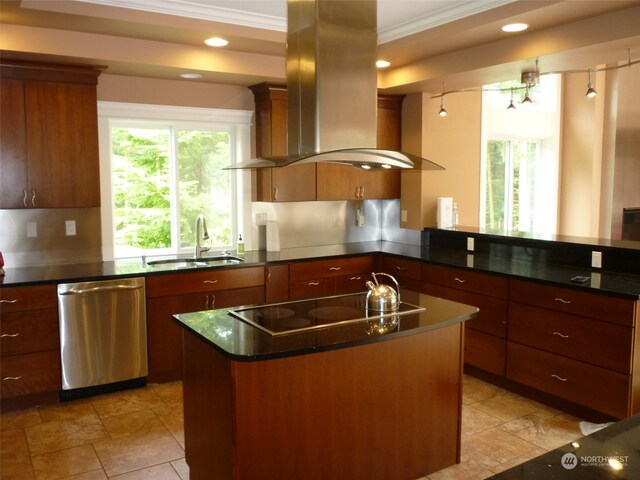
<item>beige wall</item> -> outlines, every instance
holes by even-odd
[[[99,101],[107,101],[196,107],[247,110],[254,110],[253,97],[248,87],[231,85],[215,84],[193,81],[169,80],[102,74],[98,80],[97,94]]]

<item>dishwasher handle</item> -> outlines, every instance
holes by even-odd
[[[60,291],[59,295],[73,295],[102,292],[124,290],[132,290],[144,288],[139,285],[114,285],[112,286],[95,287],[84,289],[71,289],[67,291],[61,292]]]

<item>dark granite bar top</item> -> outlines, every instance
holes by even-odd
[[[635,299],[640,298],[640,266],[636,267],[639,275],[605,271],[594,271],[590,268],[549,262],[547,258],[522,259],[517,257],[496,254],[489,251],[468,252],[464,249],[430,245],[424,247],[384,241],[366,242],[304,247],[284,249],[279,252],[247,251],[244,255],[244,262],[236,265],[174,269],[170,266],[154,267],[144,264],[141,258],[84,264],[56,265],[37,267],[5,268],[6,275],[0,278],[0,285],[7,287],[29,286],[45,283],[62,283],[136,276],[144,276],[216,268],[229,269],[278,263],[367,254],[383,253],[424,262],[467,269],[554,284],[570,288],[583,289]],[[590,280],[585,284],[575,284],[570,279],[576,276],[589,276]]]
[[[374,342],[385,341],[404,336],[411,335],[459,323],[477,316],[478,308],[406,290],[402,290],[402,301],[426,308],[418,313],[409,313],[398,317],[397,322],[390,331],[383,333],[372,332],[371,325],[379,323],[379,319],[367,320],[331,326],[326,328],[277,336],[273,336],[229,314],[229,309],[221,309],[174,315],[175,320],[183,327],[195,333],[226,356],[237,361],[255,361],[317,352],[360,345]],[[280,304],[285,307],[292,302]],[[239,309],[243,307],[235,307],[231,310]]]
[[[618,422],[592,434],[491,477],[492,479],[513,480],[531,480],[535,479],[556,480],[577,479],[581,480],[612,479],[640,479],[640,413]]]

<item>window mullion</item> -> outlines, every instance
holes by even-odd
[[[171,126],[170,144],[169,148],[170,154],[170,176],[171,180],[170,185],[171,238],[172,249],[176,252],[180,251],[180,230],[179,207],[179,183],[178,178],[179,174],[177,129],[173,126]]]

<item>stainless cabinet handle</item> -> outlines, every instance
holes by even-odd
[[[555,374],[552,374],[551,377],[555,378],[560,381],[565,382],[567,381],[567,378],[563,378]]]
[[[554,331],[553,334],[554,335],[561,336],[559,337],[566,339],[570,337],[567,335],[565,335],[559,332]]]
[[[0,335],[0,338],[14,338],[19,336],[21,334],[19,333],[16,333],[12,334],[4,334]]]
[[[32,195],[31,202],[33,207],[36,207],[35,198],[36,198],[36,194],[35,190],[32,191]]]
[[[341,270],[341,267],[330,267],[329,270],[332,271],[337,271]]]
[[[271,279],[271,268],[269,267],[266,268],[267,276],[267,281],[270,281]]]
[[[15,376],[7,376],[9,377],[5,377],[1,380],[5,381],[12,380],[20,380],[21,378],[21,376],[13,377]]]
[[[562,299],[558,297],[553,300],[558,301],[565,304],[571,304],[571,301]]]
[[[27,191],[25,190],[23,190],[23,204],[26,209],[27,206]]]
[[[360,198],[363,199],[364,197],[364,186],[361,186],[360,189]]]
[[[0,299],[0,303],[10,303],[12,304],[17,303],[18,299],[14,299],[10,300],[2,299],[1,301]]]
[[[278,195],[278,189],[279,188],[275,187],[273,189],[273,197],[274,201],[277,201]]]
[[[206,284],[214,284],[218,283],[218,280],[204,280],[203,283]]]
[[[320,284],[319,282],[310,282],[306,284],[309,286],[316,286]]]
[[[401,271],[407,270],[406,269],[406,268],[398,266],[396,266],[396,270]]]
[[[361,277],[359,276],[355,277],[350,277],[349,281],[350,280],[361,280]]]
[[[209,308],[209,295],[207,295],[209,294],[205,295],[205,310],[208,310]]]
[[[455,277],[454,280],[460,283],[466,283],[466,280],[461,279],[457,277]]]
[[[209,295],[210,299],[209,309],[213,309],[215,305],[215,302],[216,298],[214,294],[211,294]]]
[[[356,199],[360,198],[359,195],[359,186],[355,186],[355,190],[354,195]]]

